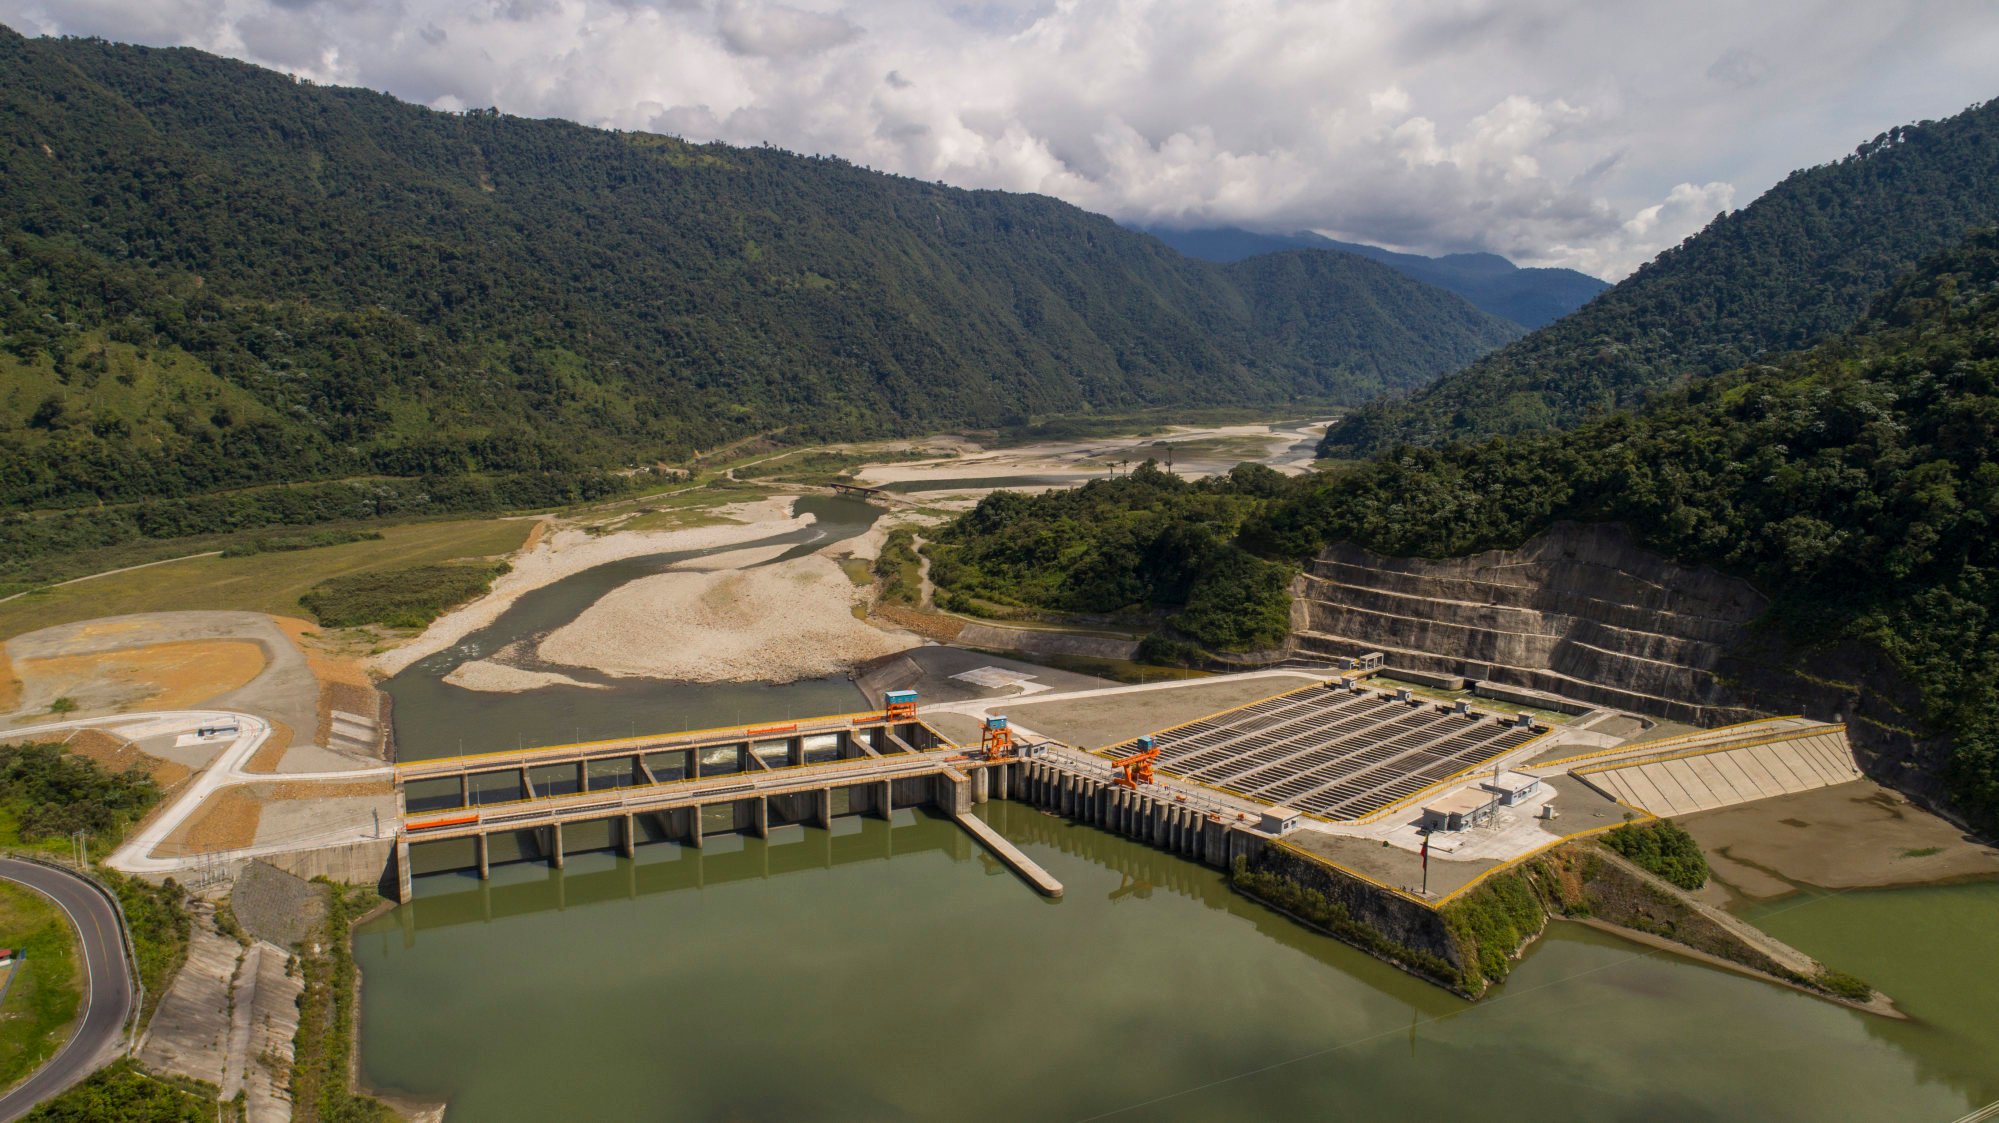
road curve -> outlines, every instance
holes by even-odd
[[[77,1083],[116,1054],[135,1001],[135,984],[124,951],[124,940],[116,911],[100,890],[85,879],[63,870],[15,859],[0,859],[0,877],[41,892],[59,906],[80,934],[85,982],[83,1014],[73,1036],[55,1056],[33,1075],[0,1098],[0,1123],[15,1120],[39,1103]]]

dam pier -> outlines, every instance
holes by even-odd
[[[969,811],[991,799],[1021,801],[1221,869],[1296,825],[1296,814],[1211,795],[1126,784],[1103,758],[1047,742],[1016,745],[1003,718],[989,719],[980,747],[957,746],[915,716],[913,697],[880,712],[808,719],[776,725],[700,731],[409,762],[397,767],[396,785],[402,812],[392,858],[397,900],[412,900],[415,875],[474,870],[485,879],[494,864],[538,860],[560,869],[570,853],[608,850],[630,858],[638,846],[667,841],[698,848],[714,835],[744,833],[767,839],[774,828],[798,824],[830,829],[835,819],[852,815],[888,819],[897,808],[927,806],[950,818],[1044,896],[1060,897],[1062,885]]]

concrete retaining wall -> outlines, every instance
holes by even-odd
[[[953,643],[958,646],[1044,655],[1062,655],[1125,660],[1133,658],[1139,645],[1137,640],[978,623],[966,624]]]
[[[1010,797],[1220,869],[1230,869],[1237,858],[1251,856],[1266,843],[1264,836],[1212,817],[1198,809],[1175,801],[1153,790],[1132,790],[1040,760],[1030,760],[1009,768],[1016,789]]]
[[[391,838],[358,842],[340,846],[264,856],[261,860],[279,869],[308,880],[322,876],[343,883],[377,885],[388,897],[395,898],[394,842]]]
[[[1346,544],[1327,548],[1301,580],[1310,625],[1296,637],[1300,652],[1334,655],[1381,649],[1394,667],[1481,679],[1699,724],[1717,723],[1734,717],[1715,667],[1768,601],[1748,584],[1707,569],[1678,565],[1639,547],[1621,527],[1562,524],[1517,548],[1446,560],[1384,557]]]
[[[1323,930],[1364,951],[1467,997],[1477,997],[1465,991],[1461,981],[1466,975],[1463,950],[1437,910],[1286,846],[1264,846],[1248,858],[1249,871],[1274,876],[1323,896],[1349,923],[1324,926]],[[1314,927],[1322,927],[1309,918],[1299,917]]]

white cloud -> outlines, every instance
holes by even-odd
[[[840,13],[808,11],[776,3],[764,3],[757,0],[719,0],[716,25],[722,42],[734,53],[771,58],[784,58],[816,54],[852,41],[862,30]]]
[[[1999,22],[1976,0],[1774,0],[1761,6],[1714,0],[1660,6],[1631,0],[1459,0],[1437,5],[1375,0],[969,0],[459,0],[0,0],[0,20],[21,30],[201,47],[323,80],[383,89],[440,108],[492,105],[513,113],[838,154],[873,167],[966,186],[1045,192],[1128,221],[1307,229],[1428,252],[1476,249],[1618,277],[1798,166],[1825,161],[1902,120],[1941,116],[1993,94],[1989,58],[1999,57]]]

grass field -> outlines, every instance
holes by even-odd
[[[39,894],[9,882],[0,882],[0,946],[10,946],[24,955],[0,1008],[0,1088],[9,1088],[28,1076],[59,1049],[82,1004],[74,934],[57,906]]]
[[[327,579],[380,570],[509,553],[521,545],[535,522],[531,519],[476,519],[379,527],[382,539],[240,557],[199,557],[39,590],[0,604],[0,640],[54,625],[106,616],[166,610],[245,610],[292,616],[305,615],[298,597]]]

